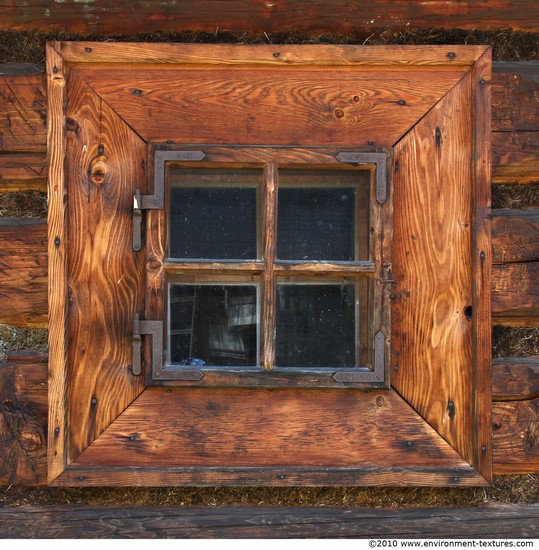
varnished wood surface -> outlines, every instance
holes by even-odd
[[[383,46],[370,45],[366,48],[358,45],[261,44],[200,44],[184,43],[180,44],[164,43],[116,43],[112,45],[105,42],[86,42],[68,41],[55,43],[55,47],[62,53],[67,62],[75,64],[80,63],[142,63],[216,65],[227,66],[240,65],[281,66],[293,67],[295,71],[301,66],[341,66],[380,65],[387,67],[428,66],[471,66],[486,50],[488,46],[437,45],[419,46],[415,45]],[[238,48],[242,48],[242,54],[238,55]]]
[[[527,400],[539,397],[539,357],[534,357],[518,358],[512,357],[494,358],[492,371],[493,379],[493,399],[496,401]]]
[[[435,71],[435,76],[425,80],[417,69],[394,70],[389,79],[386,67],[368,73],[347,71],[345,79],[341,70],[330,67],[314,71],[299,67],[291,71],[271,67],[250,69],[229,67],[174,69],[149,68],[142,73],[139,68],[118,68],[108,73],[105,80],[98,65],[76,70],[84,80],[131,126],[147,141],[161,143],[170,142],[195,144],[218,143],[252,145],[391,146],[444,95],[456,84],[463,74],[463,68]]]
[[[146,390],[57,480],[56,484],[88,485],[113,483],[122,485],[139,484],[163,485],[170,484],[227,484],[254,485],[258,484],[293,485],[377,484],[386,485],[414,484],[423,485],[484,484],[484,480],[395,393],[385,390],[374,392],[331,390],[268,390],[219,388],[163,389]],[[377,444],[382,440],[387,453],[381,471]]]
[[[66,159],[68,187],[69,229],[69,266],[67,271],[69,290],[68,332],[69,336],[68,377],[69,456],[72,460],[88,445],[125,409],[144,387],[143,377],[133,376],[131,369],[133,348],[131,339],[134,315],[141,308],[144,255],[133,251],[132,211],[134,188],[145,190],[146,144],[103,102],[76,76],[70,74],[66,114],[67,140]]]
[[[393,249],[393,277],[397,282],[392,313],[392,357],[391,384],[447,441],[472,463],[475,456],[475,445],[488,445],[487,441],[475,441],[470,422],[474,413],[473,405],[475,393],[472,354],[472,323],[466,318],[465,308],[472,305],[472,223],[472,190],[469,182],[472,175],[471,157],[459,154],[461,150],[472,150],[472,131],[467,121],[472,112],[469,74],[414,127],[395,149],[395,161],[398,165],[394,178],[394,242],[400,244]],[[488,416],[488,411],[476,412]]]
[[[539,261],[539,209],[525,209],[521,210],[511,209],[495,209],[492,213],[492,240],[493,262],[498,264],[520,262],[534,262]]]
[[[20,327],[45,328],[48,322],[47,315],[48,310],[47,303],[47,226],[45,220],[26,218],[0,218],[0,322]]]
[[[47,478],[47,447],[46,443],[47,393],[47,364],[42,362],[39,357],[9,357],[7,363],[0,363],[0,485],[19,485],[28,486],[45,485]]]
[[[530,400],[507,402],[494,402],[493,407],[493,416],[492,423],[493,433],[494,473],[499,475],[508,474],[523,474],[539,472],[539,397]]]
[[[48,218],[47,222],[48,234],[48,322],[49,335],[48,440],[47,460],[48,464],[48,480],[52,480],[62,472],[69,462],[68,441],[68,339],[67,325],[68,311],[68,229],[66,175],[65,163],[66,147],[66,137],[65,132],[66,122],[64,110],[66,102],[66,68],[62,59],[54,49],[48,45],[47,52],[47,139],[51,152],[49,159],[48,196]]]
[[[389,28],[393,30],[428,27],[479,29],[513,28],[532,31],[537,29],[538,12],[533,5],[524,0],[513,0],[509,3],[498,0],[463,4],[455,0],[434,4],[426,0],[402,2],[395,0],[382,0],[369,4],[354,0],[344,3],[333,0],[297,0],[293,3],[283,2],[268,3],[261,0],[229,0],[225,11],[212,0],[199,1],[195,6],[186,0],[149,3],[142,0],[119,0],[112,6],[103,0],[83,4],[76,0],[66,0],[59,5],[31,0],[22,5],[15,0],[10,0],[5,3],[2,28],[13,29],[109,34],[129,34],[153,31],[199,30],[213,34],[220,31],[267,33],[278,33],[288,29],[326,33],[340,33],[360,30],[373,32]]]
[[[0,70],[0,87],[8,101],[0,104],[0,125],[1,130],[0,150],[4,153],[0,158],[0,191],[33,189],[46,189],[47,166],[44,162],[46,145],[46,86],[44,76],[27,64],[4,64]],[[539,111],[535,97],[539,84],[539,64],[532,62],[493,62],[494,71],[492,83],[493,125],[492,139],[493,181],[497,184],[510,182],[527,183],[538,179],[536,165],[538,161],[536,130],[539,125]],[[6,156],[7,151],[29,151],[35,151],[34,155],[16,153]],[[15,121],[16,131],[11,130]]]
[[[492,305],[493,323],[499,325],[530,327],[539,326],[539,262],[529,262],[525,263],[513,263],[493,266],[492,279]]]

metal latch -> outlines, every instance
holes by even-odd
[[[141,353],[142,335],[148,335],[152,337],[152,367],[162,367],[163,357],[163,321],[157,321],[140,320],[139,315],[135,314],[133,322],[133,332],[132,343],[133,347],[132,370],[132,375],[139,376],[142,372],[142,362]]]

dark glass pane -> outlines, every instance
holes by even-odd
[[[253,186],[262,180],[260,171],[248,170],[243,171],[225,170],[177,170],[170,171],[170,257],[186,259],[229,259],[244,260],[257,258],[257,188]]]
[[[277,293],[276,365],[280,367],[357,367],[358,346],[357,342],[358,328],[356,324],[356,284],[277,284]]]
[[[281,260],[348,261],[368,259],[369,173],[364,171],[312,172],[285,170],[280,174],[278,198],[277,258]]]
[[[253,285],[215,285],[171,284],[169,288],[169,307],[170,311],[169,332],[169,363],[174,364],[201,366],[254,366],[258,364],[257,297],[257,287]]]

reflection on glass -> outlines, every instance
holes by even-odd
[[[169,284],[169,364],[197,366],[256,366],[258,362],[257,311],[257,287],[253,285],[225,285],[179,284]]]
[[[277,284],[277,293],[276,367],[357,367],[358,346],[357,341],[358,330],[357,323],[356,284]]]
[[[171,169],[169,174],[170,188],[170,257],[186,259],[229,259],[244,260],[257,258],[257,185],[262,180],[261,172],[256,170],[237,170]]]
[[[281,260],[310,261],[351,261],[368,259],[369,188],[370,182],[369,173],[364,171],[315,172],[284,170],[280,174],[278,197],[277,258]]]

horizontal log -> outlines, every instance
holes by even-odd
[[[524,184],[539,181],[539,131],[521,131],[519,132],[492,132],[491,137],[492,161],[492,183],[519,183]]]
[[[46,149],[46,84],[44,74],[0,76],[0,152],[35,152],[44,153]]]
[[[48,166],[46,154],[42,153],[26,154],[0,154],[0,192],[36,190],[46,191],[47,181]]]
[[[539,397],[531,400],[493,403],[493,466],[495,475],[539,473]]]
[[[539,109],[537,101],[537,94],[539,90],[539,63],[535,61],[526,61],[522,62],[493,62],[492,89],[492,131],[497,132],[520,132],[537,131],[539,127]]]
[[[494,359],[492,367],[492,393],[494,401],[502,401],[527,400],[539,397],[539,357],[528,357],[524,358],[508,357]]]
[[[492,214],[492,255],[493,263],[527,262],[539,260],[539,209],[526,209],[522,210],[512,209],[493,209]]]
[[[13,358],[17,361],[0,364],[0,485],[16,485],[33,486],[46,484],[46,465],[47,447],[46,443],[47,395],[47,366],[38,356],[26,355]]]
[[[192,506],[148,507],[59,506],[25,507],[0,509],[0,538],[46,539],[69,538],[105,539],[124,538],[186,538],[224,539],[273,538],[437,538],[535,538],[539,536],[539,504],[517,505],[490,504],[483,507],[457,508],[405,508],[393,509],[314,507],[261,507],[257,506],[215,507]]]
[[[501,265],[494,265],[492,271],[492,304],[493,324],[498,325],[529,327],[539,326],[539,262],[529,262],[527,263],[517,263]]]
[[[397,0],[381,0],[369,3],[353,0],[345,2],[332,0],[297,0],[293,2],[266,2],[262,0],[228,0],[225,9],[215,0],[205,0],[194,3],[184,0],[157,2],[149,2],[142,0],[118,0],[112,5],[105,0],[82,2],[78,0],[64,0],[51,10],[49,4],[40,0],[28,0],[22,7],[18,0],[6,0],[3,4],[2,29],[31,30],[108,34],[129,34],[160,30],[165,31],[195,30],[213,33],[219,30],[235,32],[276,33],[288,29],[322,32],[348,32],[363,29],[374,30],[387,28],[396,29],[430,27],[474,29],[490,30],[509,27],[522,30],[536,31],[539,14],[534,4],[525,0],[472,2],[419,0],[404,2]]]
[[[0,322],[22,327],[46,328],[47,324],[48,301],[47,296],[47,228],[46,221],[29,218],[0,218],[0,302],[2,306],[0,310]]]

